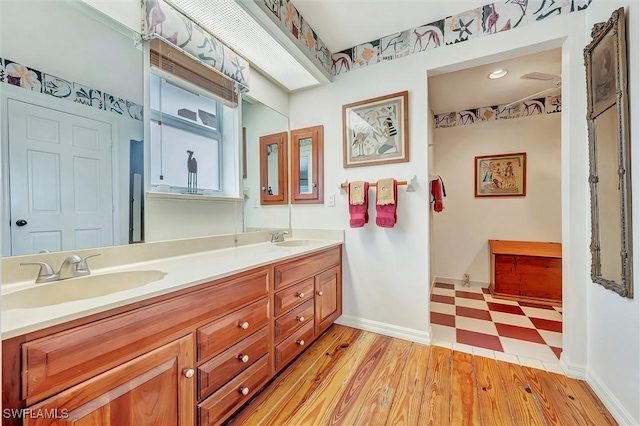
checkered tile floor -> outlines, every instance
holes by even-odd
[[[562,351],[562,308],[492,298],[487,288],[473,287],[464,287],[452,284],[436,283],[432,291],[431,302],[431,313],[432,341],[434,345],[445,346],[453,349],[554,372],[562,372],[559,367],[559,358]]]

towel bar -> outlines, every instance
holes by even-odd
[[[406,180],[401,181],[397,181],[397,185],[402,186],[407,186],[406,192],[415,192],[416,190],[417,182],[416,175],[409,175]],[[349,184],[348,180],[345,180],[340,183],[339,189],[341,194],[346,194]],[[369,182],[369,187],[372,188],[378,187],[376,182]]]

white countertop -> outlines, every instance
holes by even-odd
[[[282,247],[267,243],[254,244],[144,262],[92,271],[91,277],[104,274],[122,273],[133,271],[161,271],[166,273],[162,279],[134,288],[115,292],[107,295],[34,308],[26,308],[1,310],[1,331],[3,340],[104,311],[232,275],[261,266],[322,250],[342,244],[340,240],[321,240],[309,239],[307,245],[292,247]],[[6,294],[50,284],[36,284],[32,281],[3,286],[2,291],[3,300]],[[71,280],[55,281],[51,284],[70,282]]]

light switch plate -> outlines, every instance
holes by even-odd
[[[328,194],[327,205],[330,207],[334,207],[335,205],[335,195],[334,193],[330,193]]]

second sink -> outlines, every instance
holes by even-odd
[[[2,310],[35,308],[53,305],[71,301],[88,299],[102,296],[139,287],[163,278],[167,273],[156,270],[119,272],[97,275],[93,275],[65,280],[57,281],[2,295]]]

